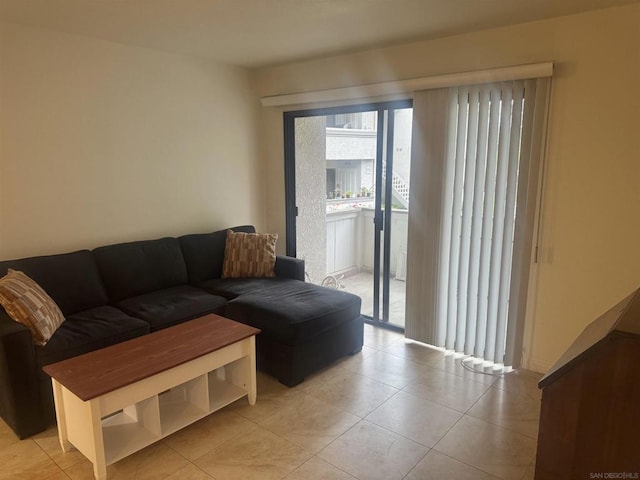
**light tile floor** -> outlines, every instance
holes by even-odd
[[[502,377],[482,375],[464,369],[458,359],[431,348],[407,341],[399,334],[366,326],[364,351],[354,356],[345,358],[290,390],[264,374],[258,376],[258,401],[252,408],[242,400],[107,468],[109,480],[126,480],[341,479],[480,480],[533,480],[540,397],[536,384],[541,375],[519,370]],[[64,454],[58,445],[56,429],[52,428],[27,440],[19,441],[8,427],[0,420],[0,479],[93,479],[91,465],[78,451]]]

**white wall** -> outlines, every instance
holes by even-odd
[[[257,153],[256,96],[251,92],[248,71],[201,60],[79,36],[0,23],[0,260],[93,247],[107,243],[207,231],[243,223],[254,223],[261,229],[264,224],[263,193]]]
[[[638,141],[640,100],[637,90],[640,81],[640,4],[627,6],[474,33],[263,69],[256,72],[252,81],[261,96],[317,90],[544,61],[556,61],[552,98],[547,164],[541,221],[541,262],[533,272],[533,293],[530,298],[525,347],[525,365],[540,372],[548,369],[588,323],[640,285],[640,145]],[[267,228],[285,235],[282,130],[281,108],[269,108],[262,111],[263,159],[268,166]]]

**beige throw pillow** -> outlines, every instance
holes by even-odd
[[[276,258],[275,247],[278,236],[277,234],[265,234],[234,232],[228,229],[227,234],[225,252],[223,267],[222,278],[272,277],[275,277],[274,268]]]
[[[64,316],[55,302],[37,283],[21,271],[9,269],[7,275],[0,279],[0,303],[11,318],[15,321],[24,325],[30,329],[34,343],[41,346],[45,345],[64,320]]]

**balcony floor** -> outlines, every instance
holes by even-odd
[[[339,281],[346,291],[362,297],[362,303],[361,314],[369,316],[373,316],[373,281],[374,277],[372,273],[362,272],[354,275],[346,276]],[[390,294],[389,323],[404,328],[405,324],[405,294],[406,282],[392,278],[390,279]],[[382,290],[382,280],[380,284]]]

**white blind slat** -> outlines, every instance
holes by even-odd
[[[486,172],[488,132],[490,107],[490,88],[484,87],[480,90],[478,104],[479,112],[475,168],[475,175],[473,191],[473,210],[470,236],[469,269],[469,284],[466,315],[467,319],[465,350],[471,352],[475,351],[477,320],[480,266],[480,254],[483,218],[484,207],[483,203]]]
[[[491,266],[491,246],[492,230],[495,207],[495,199],[497,168],[497,159],[500,119],[501,119],[501,93],[499,87],[493,85],[490,90],[491,104],[487,145],[487,158],[484,191],[483,214],[479,268],[480,273],[479,282],[478,305],[478,315],[474,355],[483,359],[485,352],[487,323],[489,303],[488,299],[489,295],[490,270]]]
[[[511,134],[512,96],[511,90],[502,88],[500,129],[497,168],[494,219],[493,223],[490,273],[486,338],[484,358],[491,359],[495,358],[496,319],[498,314],[499,306],[500,278],[503,251],[502,246],[504,231],[505,204],[506,186],[508,172],[509,142]]]
[[[453,217],[451,213],[453,209],[453,195],[444,193],[442,203],[442,231],[439,256],[439,285],[449,285],[451,245]],[[450,93],[448,105],[449,111],[456,113],[449,115],[448,120],[445,158],[455,158],[458,119],[457,96]],[[444,161],[443,192],[453,192],[455,177],[455,163]],[[438,288],[438,319],[449,319],[449,298],[447,289]],[[438,321],[437,338],[438,346],[446,345],[447,326]]]
[[[513,240],[518,173],[523,106],[524,92],[524,81],[514,82],[511,106],[512,112],[511,118],[512,122],[509,143],[509,155],[507,159],[507,187],[505,193],[505,211],[500,272],[500,283],[496,331],[495,348],[494,356],[492,360],[497,363],[502,363],[504,360],[505,338],[507,319],[513,246]]]
[[[466,120],[468,109],[467,103],[461,103],[460,99],[468,97],[468,89],[461,88],[457,90],[458,102],[458,120],[456,132],[457,137],[456,141],[452,209],[451,215],[452,219],[450,261],[448,283],[449,287],[448,296],[447,336],[445,345],[447,349],[454,349],[458,325],[458,295],[457,291],[458,285],[461,225],[462,192],[464,176],[464,155],[466,144],[467,125]]]
[[[468,325],[467,309],[469,290],[469,266],[471,242],[471,231],[473,212],[473,195],[475,178],[479,118],[479,87],[472,87],[467,98],[462,100],[468,102],[467,127],[467,132],[462,202],[462,210],[459,271],[458,282],[458,307],[459,315],[456,342],[456,351],[464,351]]]

